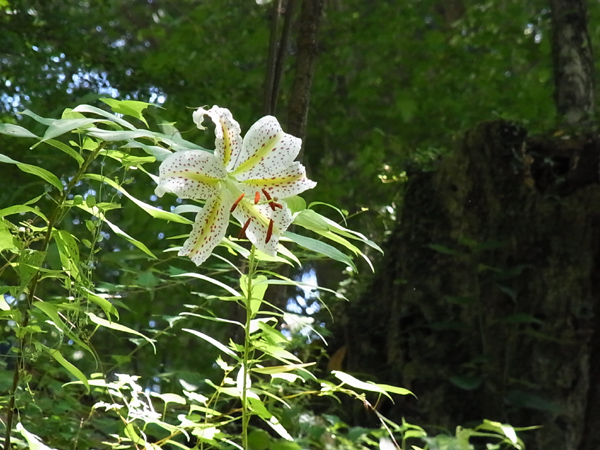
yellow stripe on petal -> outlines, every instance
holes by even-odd
[[[198,265],[202,264],[210,255],[214,249],[222,240],[226,233],[229,219],[229,211],[232,203],[228,195],[223,190],[218,195],[211,197],[207,202],[204,207],[197,215],[192,231],[190,235],[179,252],[179,256],[189,256],[192,261]]]
[[[182,198],[205,199],[213,196],[219,187],[218,183],[227,177],[227,173],[222,165],[213,154],[203,151],[182,151],[170,155],[161,165],[159,171],[159,193],[166,192],[170,192]]]
[[[251,178],[266,178],[274,176],[276,172],[290,165],[301,149],[301,140],[289,134],[284,133],[276,118],[271,116],[265,116],[252,125],[244,137],[242,149],[240,156],[233,166],[233,169],[228,166],[228,170],[236,177]],[[245,176],[247,172],[253,172],[252,176]]]
[[[314,187],[316,183],[306,178],[305,168],[298,162],[292,162],[289,166],[273,172],[271,177],[257,177],[254,169],[246,173],[239,177],[238,185],[240,189],[247,194],[251,194],[254,191],[259,191],[264,188],[272,197],[283,198],[291,197]]]
[[[269,155],[280,141],[283,134],[278,134],[269,137],[262,141],[261,146],[254,148],[253,154],[245,161],[236,168],[233,172],[234,175],[242,173],[247,171],[256,166]]]
[[[208,115],[215,125],[215,150],[214,155],[222,164],[227,170],[231,170],[233,165],[233,161],[238,158],[241,151],[243,142],[241,135],[241,129],[237,121],[234,120],[231,113],[228,109],[219,107],[215,105],[209,110],[200,109],[195,113],[198,115]]]

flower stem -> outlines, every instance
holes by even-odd
[[[249,256],[247,282],[247,296],[244,302],[246,317],[244,329],[244,346],[242,364],[242,375],[243,379],[242,386],[242,446],[244,450],[248,450],[248,427],[250,416],[251,415],[248,407],[247,394],[249,387],[247,384],[250,371],[249,364],[251,350],[250,333],[250,324],[252,316],[251,302],[252,298],[252,284],[256,269],[255,252],[255,247],[253,244]]]

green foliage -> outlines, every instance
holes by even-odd
[[[138,129],[121,117],[85,104],[65,111],[62,119],[46,119],[29,111],[28,115],[47,128],[31,148],[40,151],[41,143],[50,143],[57,157],[73,159],[72,174],[57,175],[33,164],[27,172],[45,182],[36,184],[41,193],[31,201],[3,208],[0,225],[2,294],[0,318],[9,337],[12,376],[1,380],[9,388],[1,400],[7,411],[6,441],[39,449],[66,448],[74,440],[76,447],[135,448],[190,448],[298,449],[306,445],[328,448],[340,445],[356,448],[408,439],[410,431],[386,420],[369,401],[412,393],[405,389],[380,383],[365,382],[339,370],[327,375],[313,362],[304,362],[284,331],[319,334],[307,321],[292,324],[290,316],[269,300],[269,288],[283,285],[297,287],[303,285],[275,271],[283,263],[295,265],[300,259],[330,258],[356,268],[352,260],[343,250],[366,259],[363,248],[381,249],[372,241],[311,209],[302,201],[292,200],[297,225],[316,237],[309,237],[289,232],[277,258],[262,254],[241,239],[225,239],[218,256],[199,272],[186,270],[184,262],[154,248],[129,235],[116,224],[116,211],[123,217],[134,207],[161,221],[163,231],[191,221],[139,199],[123,186],[134,173],[154,182],[153,169],[145,167],[156,162],[158,156],[185,146],[184,140],[158,132]],[[338,399],[342,395],[357,399],[379,419],[379,429],[350,428],[346,434],[339,419],[310,412],[310,398]],[[153,299],[163,291],[180,294],[190,289],[196,290],[193,301],[167,313],[153,310],[147,319],[135,299],[137,289]],[[470,436],[496,437],[500,432],[518,449],[520,443],[509,426],[486,422],[481,427],[459,436],[467,449]],[[187,346],[197,364],[184,369],[167,359],[173,343]],[[108,101],[115,110],[138,119],[147,104]],[[97,269],[100,264],[116,265],[121,281],[112,280]],[[112,346],[126,338],[131,352],[119,355]],[[138,365],[143,361],[152,361],[152,354],[167,362],[164,367]],[[440,438],[429,438],[424,432],[417,436],[431,449]],[[232,318],[224,312],[231,305],[239,312]],[[102,257],[112,249],[120,260]],[[180,207],[179,212],[197,211],[196,207]],[[211,324],[229,329],[228,333],[219,332]],[[69,414],[63,418],[58,411],[68,407]],[[14,128],[1,129],[14,138]],[[139,357],[149,346],[153,353]],[[85,185],[84,196],[75,188]],[[29,133],[19,132],[21,138],[30,138]],[[11,158],[1,162],[17,165]],[[245,272],[237,267],[242,259]],[[117,238],[106,239],[108,232]]]
[[[265,379],[278,389],[298,395],[294,381],[323,396],[319,382],[305,375],[311,368],[288,358],[315,349],[282,348],[277,335],[286,318],[271,295],[277,286],[307,287],[278,273],[280,263],[295,268],[301,263],[334,260],[355,271],[379,252],[377,244],[402,205],[400,186],[414,169],[433,169],[451,140],[478,121],[497,116],[527,121],[534,131],[553,123],[546,1],[464,2],[465,11],[453,22],[440,13],[439,2],[382,2],[376,6],[355,0],[329,3],[323,24],[304,160],[319,183],[319,198],[352,211],[367,210],[351,221],[364,232],[356,233],[337,214],[299,198],[287,203],[296,214],[296,231],[287,233],[277,258],[255,255],[262,263],[255,278],[237,272],[239,261],[251,257],[243,240],[225,239],[208,267],[200,273],[168,251],[188,232],[194,205],[171,206],[171,201],[152,199],[156,164],[178,149],[203,149],[209,142],[190,124],[187,107],[202,103],[233,103],[243,124],[257,117],[264,77],[269,10],[250,1],[196,2],[185,0],[158,2],[115,0],[101,2],[12,0],[0,3],[3,59],[1,108],[8,123],[0,124],[4,191],[0,195],[0,293],[0,315],[12,371],[22,338],[28,342],[18,404],[37,403],[21,410],[26,428],[65,449],[77,434],[82,448],[98,446],[111,434],[140,443],[145,437],[144,420],[123,425],[114,409],[103,415],[89,407],[108,392],[107,384],[121,382],[115,373],[140,374],[139,385],[163,396],[178,395],[193,405],[181,385],[210,398],[216,387],[238,389],[236,384],[223,384],[227,373],[216,361],[221,351],[235,362],[245,325],[239,316],[244,297],[248,298],[252,344],[262,346],[259,357],[284,360],[251,370],[254,385]],[[363,433],[318,413],[301,423],[305,398],[295,403],[279,394],[298,415],[294,416],[276,400],[263,403],[292,436],[318,447],[321,437],[335,432],[330,445],[373,445],[380,441],[376,430]],[[181,403],[165,401],[161,433],[180,425]],[[502,268],[481,268],[481,273],[511,298],[510,280]],[[93,386],[91,399],[81,386],[61,384],[99,370],[106,386]],[[259,448],[287,446],[260,428],[249,433],[249,442]],[[475,384],[479,373],[470,366],[451,380],[465,389]],[[62,106],[93,102],[107,93],[130,101],[102,100],[112,111],[85,104],[61,112]],[[211,444],[223,438],[207,425],[200,438]],[[533,324],[533,317],[509,316],[504,320],[522,327]],[[47,404],[56,397],[73,412],[62,417],[58,407]],[[247,280],[267,291],[248,297]],[[239,397],[224,395],[226,407],[238,408]],[[268,416],[255,401],[253,413],[264,423]],[[137,392],[131,381],[124,381],[116,391]],[[168,106],[169,115],[156,108],[147,108],[149,102]],[[591,24],[600,12],[597,4],[590,4]],[[284,69],[289,73],[295,48],[293,43]],[[457,297],[447,300],[458,305],[476,300]],[[455,250],[434,243],[431,248],[442,253]],[[9,392],[13,373],[1,380]],[[285,92],[280,102],[281,113],[289,102]],[[341,292],[322,289],[330,297],[342,297]],[[237,432],[233,414],[226,426]],[[157,435],[152,422],[146,435]],[[592,38],[597,38],[600,28],[591,28]],[[270,370],[281,370],[273,382]],[[27,384],[45,374],[37,384]]]
[[[289,341],[280,330],[282,313],[264,297],[270,284],[298,285],[286,277],[270,280],[271,271],[260,271],[257,264],[264,258],[271,267],[274,261],[295,263],[298,259],[288,250],[281,255],[291,255],[290,261],[245,250],[242,242],[226,241],[230,258],[249,258],[247,275],[238,270],[233,260],[226,271],[219,261],[209,268],[209,275],[181,270],[171,265],[166,271],[158,267],[169,262],[170,256],[162,256],[106,218],[118,211],[138,206],[152,218],[175,223],[190,224],[188,219],[140,200],[123,187],[124,181],[135,168],[145,177],[155,170],[145,170],[143,166],[156,162],[157,147],[166,153],[183,146],[186,141],[156,132],[139,130],[121,117],[85,104],[64,113],[62,119],[48,119],[27,111],[34,120],[47,128],[31,148],[40,151],[40,143],[49,143],[59,157],[74,159],[73,174],[56,175],[36,165],[27,165],[24,171],[57,188],[49,191],[44,184],[37,187],[43,193],[30,202],[12,205],[2,210],[3,293],[2,316],[5,330],[9,332],[14,376],[4,403],[9,411],[19,411],[20,420],[32,424],[26,429],[9,413],[6,432],[9,437],[13,427],[33,447],[64,446],[75,434],[89,445],[97,440],[93,430],[100,426],[111,439],[103,438],[104,444],[118,448],[129,445],[157,448],[170,444],[189,449],[182,439],[203,442],[219,447],[237,439],[241,420],[243,448],[248,448],[249,418],[255,416],[287,442],[294,439],[277,417],[282,407],[291,407],[285,398],[321,392],[303,387],[306,382],[317,382],[308,365],[286,348]],[[138,383],[140,376],[119,374],[147,344],[160,356],[166,350],[160,339],[170,334],[180,340],[186,332],[222,353],[213,362],[223,374],[220,382],[205,378],[203,388],[176,376],[186,389],[170,393],[167,384],[149,390]],[[162,331],[126,324],[128,308],[137,317],[138,311],[120,301],[138,286],[153,294],[156,286],[178,286],[182,276],[201,281],[200,303],[173,316],[162,316],[169,325]],[[76,384],[68,383],[61,394],[75,401],[84,394],[94,401],[81,405],[66,422],[72,431],[56,435],[34,417],[51,415],[54,409],[41,406],[48,394],[39,388],[36,370],[61,383],[75,378]],[[95,268],[107,248],[102,248],[103,226],[123,241],[133,261],[144,261],[145,270],[135,269],[136,279],[119,285],[98,278]],[[303,227],[314,230],[317,223],[322,235],[362,256],[362,250],[348,242],[344,236],[372,246],[373,242],[318,214],[296,200],[297,218],[304,212]],[[224,341],[211,336],[195,319],[215,321],[239,328],[244,339]],[[290,243],[313,242],[304,247],[325,257],[334,250],[342,262],[352,264],[352,260],[331,245],[292,233]],[[117,355],[100,343],[112,334],[129,337],[134,346],[130,355]],[[214,302],[237,304],[246,315],[245,321],[227,320]],[[137,117],[148,104],[107,101],[117,111]],[[0,131],[14,137],[30,138],[31,134],[4,127]],[[77,186],[87,183],[85,197],[75,193]],[[6,157],[0,161],[24,169],[16,160]],[[155,412],[155,399],[164,403],[163,414]],[[239,277],[239,290],[230,287],[231,276]],[[101,372],[88,379],[83,373],[100,367]],[[27,396],[35,399],[38,409],[27,408]],[[227,295],[209,293],[211,284]],[[195,375],[197,382],[207,375],[200,369]],[[327,395],[339,392],[327,382]],[[154,368],[143,377],[161,376]],[[113,425],[103,422],[114,412]],[[132,200],[128,206],[120,204],[120,199]],[[85,227],[73,227],[84,219]],[[86,391],[75,388],[79,382]]]

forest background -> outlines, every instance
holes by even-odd
[[[287,1],[274,23],[273,5],[247,1],[144,0],[66,1],[0,0],[0,107],[1,121],[35,128],[35,121],[19,113],[28,108],[43,117],[60,117],[64,108],[84,103],[100,106],[99,98],[133,99],[157,104],[144,113],[152,123],[174,122],[187,139],[211,148],[211,138],[193,127],[190,108],[214,104],[230,108],[244,129],[266,113],[277,115],[285,130],[304,139],[302,161],[318,186],[303,197],[336,205],[349,213],[348,225],[384,247],[386,256],[365,247],[376,268],[373,276],[368,265],[358,260],[359,276],[340,263],[312,260],[289,277],[310,280],[348,296],[350,303],[330,302],[331,316],[309,291],[279,293],[271,300],[310,320],[329,342],[328,348],[313,336],[296,342],[299,351],[319,359],[321,369],[343,369],[381,383],[391,383],[411,389],[417,397],[377,406],[391,419],[450,430],[490,419],[522,427],[542,425],[541,429],[524,433],[530,448],[593,449],[600,439],[593,399],[600,399],[600,374],[594,356],[600,349],[597,306],[599,245],[598,158],[592,105],[581,118],[569,124],[556,93],[557,57],[552,42],[553,13],[563,4],[585,6],[585,2],[498,0],[482,1]],[[104,229],[94,270],[96,281],[122,289],[120,322],[150,335],[166,328],[183,305],[198,301],[185,283],[169,280],[171,253],[154,261]],[[133,353],[136,343],[104,330],[93,346],[122,372],[144,375],[145,385],[170,390],[182,380],[192,385],[214,373],[215,348],[178,333],[164,332],[154,354],[149,347]],[[51,414],[34,430],[39,436],[69,434],[85,412],[85,400],[68,398],[55,383],[70,380],[47,360],[32,375],[51,399]],[[150,220],[143,210],[129,208],[115,213],[119,226],[158,255],[171,245],[165,238],[164,222]],[[9,165],[2,167],[1,208],[27,201],[39,182]],[[1,135],[2,153],[61,175],[65,161],[31,150],[20,141]],[[360,406],[346,409],[319,402],[314,408],[355,426],[373,427],[373,418]],[[124,181],[131,195],[168,210],[169,200],[156,198],[148,180],[129,173]],[[589,1],[582,31],[589,51],[600,39],[600,2]],[[276,67],[271,37],[287,35]],[[232,330],[211,324],[205,330],[225,342]],[[13,378],[8,357],[0,381],[8,393]],[[280,70],[282,75],[274,97],[266,94],[269,79]],[[92,185],[82,184],[79,195],[102,198]],[[310,43],[302,30],[309,15],[313,28]],[[10,336],[11,323],[6,321],[3,335]],[[182,235],[188,228],[172,223]],[[12,344],[9,336],[2,343],[8,350]]]

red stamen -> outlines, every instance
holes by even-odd
[[[270,194],[269,194],[267,190],[263,188],[262,191],[265,196],[269,202],[270,200],[271,202],[272,198]]]
[[[272,236],[273,230],[273,223],[274,225],[273,219],[270,219],[269,226],[268,226],[266,238],[265,243],[269,243],[270,240]]]
[[[273,201],[272,201],[268,203],[268,204],[273,211],[274,211],[278,208],[282,209],[283,207],[282,205]]]
[[[245,223],[240,231],[239,235],[238,233],[238,238],[243,239],[241,238],[246,238],[246,231],[250,223],[251,219],[250,217]]]
[[[237,206],[243,198],[245,195],[245,193],[242,193],[236,200],[233,204],[230,210],[230,214],[231,213],[235,210]]]
[[[260,199],[260,192],[257,191],[255,194],[254,203],[257,204],[259,203]]]

